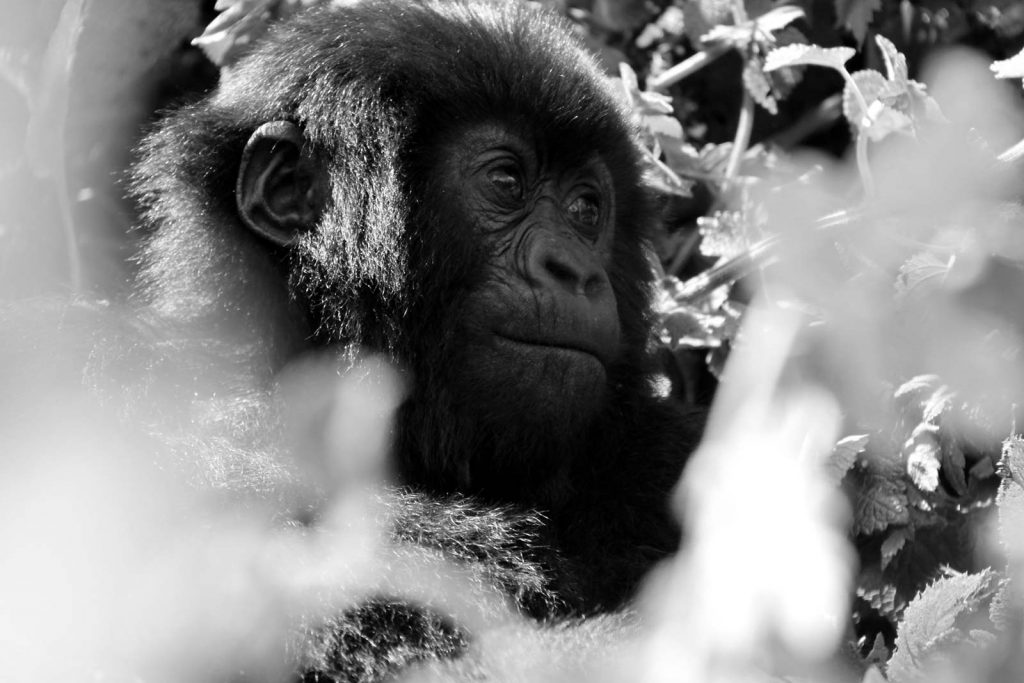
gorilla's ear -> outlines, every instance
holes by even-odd
[[[262,125],[251,135],[243,153],[236,185],[236,201],[240,216],[244,223],[258,235],[280,246],[292,245],[298,235],[313,228],[319,219],[326,201],[328,187],[326,173],[315,160],[306,155],[303,135],[295,124],[284,121],[274,121]]]

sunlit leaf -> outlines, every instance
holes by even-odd
[[[805,16],[804,10],[798,6],[792,5],[781,5],[759,16],[754,20],[759,30],[772,32],[777,31],[787,26],[791,23]]]
[[[771,71],[785,67],[808,65],[814,65],[828,67],[841,71],[845,71],[845,63],[856,54],[856,49],[844,47],[824,48],[815,45],[791,44],[774,50],[766,56],[764,71]]]
[[[940,652],[942,642],[957,634],[957,618],[976,613],[993,594],[998,586],[995,575],[990,569],[974,574],[962,574],[953,572],[929,585],[908,605],[897,631],[896,648],[888,667],[889,679],[894,683],[907,683],[920,680],[921,669],[931,657]]]
[[[1005,60],[1001,60],[994,62],[989,66],[994,73],[996,78],[1008,79],[1009,78],[1020,78],[1024,79],[1024,49],[1016,55]]]
[[[886,75],[889,81],[906,82],[908,79],[908,71],[906,59],[896,48],[894,44],[885,36],[878,34],[875,39],[883,58],[886,68]]]
[[[888,80],[878,71],[867,69],[852,74],[853,82],[847,81],[843,94],[843,104],[844,114],[849,122],[862,133],[877,141],[881,140],[894,133],[912,134],[914,130],[914,122],[905,110],[910,111],[909,95],[906,87]],[[858,92],[867,104],[867,110],[863,109]]]
[[[899,528],[892,531],[883,542],[880,549],[881,557],[881,566],[883,570],[893,561],[899,552],[913,536],[913,529],[903,528]]]
[[[907,457],[907,472],[914,484],[922,491],[933,492],[937,489],[940,465],[937,445],[932,441],[924,441],[916,444],[911,452]]]
[[[896,287],[896,295],[907,295],[925,283],[941,283],[949,273],[952,263],[950,259],[944,259],[931,251],[926,251],[915,254],[900,266]]]
[[[877,665],[871,665],[865,672],[862,683],[886,683],[886,679],[879,669]],[[876,652],[880,654],[883,652],[888,653],[888,649],[884,647],[884,638],[879,634],[868,657],[874,656]],[[884,659],[880,661],[884,663]]]
[[[827,461],[826,468],[829,481],[838,486],[842,479],[855,463],[858,455],[864,452],[869,441],[869,434],[859,434],[845,437],[836,443]]]
[[[942,385],[936,391],[926,398],[922,403],[922,420],[925,422],[935,422],[941,415],[952,407],[955,394],[948,386]]]
[[[1018,435],[1014,435],[1003,441],[1001,458],[999,463],[998,470],[1002,478],[997,498],[999,521],[1000,539],[1012,561],[1019,564],[1024,560],[1024,535],[1020,534],[1024,526],[1024,438]]]
[[[860,598],[881,614],[889,616],[896,614],[903,605],[897,594],[896,587],[890,583],[883,580],[877,571],[870,575],[872,580],[868,580],[862,575],[855,595]],[[866,583],[872,585],[864,585]]]
[[[873,474],[866,476],[862,486],[858,489],[854,505],[854,534],[869,534],[883,530],[894,524],[906,524],[909,520],[909,513],[907,499],[902,482]]]
[[[737,211],[718,211],[714,215],[698,218],[697,222],[702,238],[700,249],[704,255],[729,258],[745,250],[747,245],[743,234],[742,219],[741,213]]]
[[[742,75],[743,84],[754,100],[756,102],[773,115],[778,113],[777,103],[773,95],[771,82],[765,73],[758,59],[751,59],[746,62]]]
[[[929,374],[924,374],[915,376],[898,387],[894,393],[894,397],[898,398],[925,390],[931,390],[938,385],[940,379],[937,375]]]

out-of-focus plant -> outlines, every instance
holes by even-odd
[[[1019,169],[1024,150],[1019,91],[999,92],[996,79],[1024,79],[1024,10],[1011,0],[813,0],[792,4],[750,0],[662,0],[617,4],[600,0],[549,0],[540,4],[565,12],[600,56],[629,59],[617,69],[624,95],[638,114],[653,185],[690,213],[654,238],[665,276],[657,292],[664,344],[675,354],[706,354],[707,368],[722,377],[707,437],[679,491],[687,531],[685,550],[650,582],[639,613],[584,621],[595,647],[567,658],[555,631],[521,620],[457,568],[395,550],[380,527],[386,424],[401,391],[390,371],[372,363],[338,383],[315,367],[282,380],[281,402],[299,408],[286,418],[300,481],[280,482],[296,506],[319,500],[324,524],[318,531],[283,528],[266,507],[184,485],[147,437],[115,423],[69,387],[32,420],[3,420],[0,432],[0,545],[0,676],[21,680],[145,674],[152,680],[218,680],[243,668],[270,681],[285,674],[269,644],[382,587],[441,606],[475,631],[474,655],[510,680],[815,680],[1009,682],[1024,676],[1024,449],[1018,427],[1024,382],[1024,248]],[[93,146],[68,147],[65,132],[84,118],[112,118],[123,81],[135,79],[169,50],[170,35],[196,23],[200,2],[133,2],[54,2],[53,27],[36,51],[0,45],[0,80],[28,105],[28,147],[0,163],[0,264],[19,262],[9,236],[40,238],[9,220],[19,171],[59,184],[58,200],[82,205],[100,184],[67,183],[61,174],[94,158]],[[228,69],[273,21],[316,0],[218,0],[220,16],[196,42],[217,65]],[[990,67],[963,52],[926,72],[921,56],[961,40],[988,47]],[[82,227],[64,210],[67,282],[81,281]],[[84,95],[96,108],[68,107],[78,74],[92,71],[109,76]],[[803,140],[836,154],[852,140],[851,161],[793,151]],[[418,673],[422,680],[447,680],[462,674],[457,664]],[[318,399],[311,405],[286,399],[292,390]],[[107,41],[125,49],[96,50]]]
[[[1024,134],[1013,115],[1020,108],[990,87],[979,87],[986,70],[966,54],[933,69],[935,100],[909,75],[905,59],[885,37],[875,37],[887,71],[846,72],[853,49],[790,45],[767,56],[767,68],[816,64],[840,71],[846,83],[844,107],[856,140],[854,158],[865,192],[852,194],[841,180],[850,176],[837,165],[814,160],[797,182],[781,185],[760,181],[740,211],[759,211],[766,240],[744,248],[742,238],[719,266],[687,283],[666,282],[666,328],[665,341],[717,349],[739,331],[739,342],[760,347],[771,336],[758,327],[721,323],[733,300],[729,289],[736,278],[761,272],[752,287],[766,297],[760,305],[802,311],[811,323],[793,353],[804,360],[805,380],[830,386],[845,414],[845,423],[867,433],[838,442],[832,461],[852,505],[851,535],[862,563],[853,587],[856,642],[849,643],[867,680],[911,681],[921,679],[1000,681],[1019,664],[1021,601],[976,549],[986,545],[985,520],[996,505],[998,448],[1024,380],[1019,354],[1024,345],[1024,327],[1012,303],[1024,290],[1020,210],[1015,207],[1014,171],[998,154]],[[1004,475],[998,506],[1005,519],[1017,485]],[[728,367],[716,402],[723,405],[735,381]],[[678,334],[682,314],[701,333]],[[758,623],[750,599],[744,624]]]
[[[740,346],[731,358],[703,442],[690,463],[679,492],[680,511],[686,524],[684,549],[648,588],[648,607],[653,625],[642,667],[648,681],[722,681],[767,680],[770,675],[815,673],[836,651],[845,628],[853,554],[843,534],[848,508],[838,489],[829,482],[828,461],[841,423],[837,402],[823,388],[791,380],[790,358],[801,320],[799,314],[757,304],[748,316],[746,334],[757,341]]]

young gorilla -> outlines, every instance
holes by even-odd
[[[525,612],[539,619],[592,614],[622,606],[650,566],[677,548],[679,534],[667,501],[701,425],[650,390],[651,274],[641,243],[652,218],[626,113],[593,61],[554,16],[514,3],[395,2],[356,2],[311,9],[275,28],[206,100],[173,113],[144,141],[132,184],[152,231],[140,256],[139,298],[159,329],[175,329],[182,339],[219,341],[255,386],[268,386],[287,360],[310,348],[332,345],[352,357],[359,348],[380,352],[412,375],[411,393],[396,417],[395,469],[407,491],[397,538],[433,546],[457,561],[491,563],[494,578]],[[338,619],[321,675],[346,680],[379,678],[412,660],[458,654],[466,645],[466,633],[424,610],[384,597]]]

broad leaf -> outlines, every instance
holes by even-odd
[[[880,551],[881,553],[881,566],[884,571],[888,566],[896,557],[899,552],[905,545],[907,541],[913,538],[913,530],[908,528],[900,528],[891,532],[882,543]]]
[[[1024,565],[1024,500],[1024,438],[1015,434],[1004,441],[998,470],[1002,478],[997,498],[1000,533],[1000,539],[1011,561],[1016,565]]]
[[[845,437],[839,440],[834,447],[826,463],[827,478],[834,485],[838,486],[848,471],[852,468],[859,454],[864,452],[869,440],[869,434],[859,434]]]
[[[824,48],[814,45],[794,44],[778,48],[767,55],[765,62],[764,71],[769,72],[780,68],[805,65],[814,65],[827,67],[845,72],[845,63],[856,54],[856,49],[844,47]]]
[[[952,264],[952,259],[945,259],[930,251],[918,252],[900,266],[896,287],[897,296],[907,295],[923,284],[930,281],[940,285],[950,271]]]
[[[777,31],[785,27],[794,21],[805,16],[804,9],[793,5],[782,5],[759,16],[754,20],[759,30],[771,32]]]
[[[940,464],[938,447],[932,440],[917,443],[907,458],[907,473],[916,486],[923,491],[933,492],[938,488]]]
[[[854,522],[853,529],[855,534],[869,534],[884,530],[892,525],[900,525],[908,523],[910,518],[907,499],[903,482],[872,473],[867,475],[858,490],[854,504]]]
[[[864,69],[852,74],[853,83],[846,82],[843,93],[843,112],[845,117],[855,128],[863,130],[869,127],[871,123],[871,105],[887,95],[897,92],[880,72],[870,69]],[[856,96],[856,91],[860,92],[869,110],[864,110],[861,104],[861,100]]]
[[[962,574],[953,572],[929,585],[908,605],[897,631],[896,649],[888,667],[889,680],[895,683],[907,683],[920,680],[923,673],[922,668],[927,665],[930,658],[940,653],[944,643],[964,640],[972,634],[964,633],[957,627],[957,618],[975,614],[993,594],[998,586],[995,574],[989,569],[976,574]]]
[[[923,374],[915,376],[901,385],[894,393],[894,397],[899,398],[926,390],[933,390],[941,380],[937,375],[931,374]]]
[[[877,34],[875,40],[881,53],[886,66],[886,75],[888,80],[897,82],[906,83],[908,80],[908,71],[906,59],[896,48],[894,44],[888,39],[880,34]]]
[[[989,66],[994,73],[996,78],[1024,78],[1024,49],[1016,55],[1008,59],[994,62]]]
[[[755,58],[747,61],[742,74],[742,81],[749,94],[756,102],[773,115],[778,113],[777,101],[773,95],[771,82],[765,73],[759,59]]]

